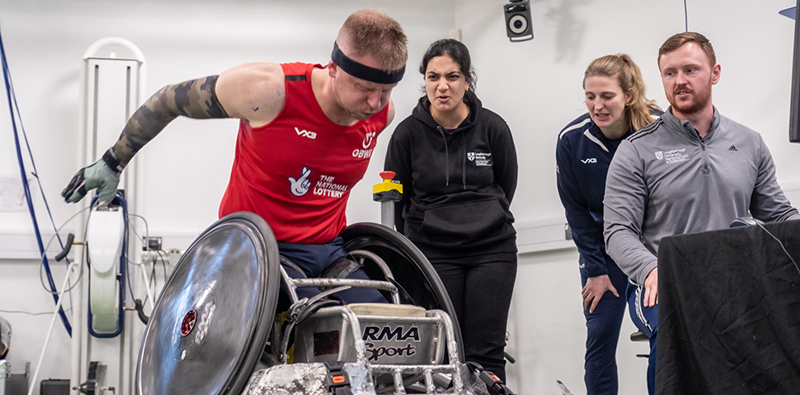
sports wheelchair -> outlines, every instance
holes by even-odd
[[[476,395],[513,393],[493,375],[476,364],[464,362],[460,333],[449,297],[434,269],[420,251],[402,235],[382,225],[367,223],[352,224],[342,234],[351,262],[348,267],[331,267],[324,278],[290,279],[283,267],[293,263],[280,256],[274,235],[264,220],[255,214],[240,212],[222,218],[202,233],[180,259],[160,295],[144,333],[135,374],[135,393],[139,395],[162,394],[237,394],[256,395],[295,394],[449,394]],[[367,287],[381,290],[389,304],[342,304],[326,296],[351,287]],[[316,287],[323,292],[311,298],[298,298],[296,289],[307,286]],[[346,274],[362,265],[371,280],[346,279]],[[292,302],[286,311],[277,311],[280,292]]]

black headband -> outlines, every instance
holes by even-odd
[[[357,78],[380,84],[392,84],[400,82],[405,72],[405,66],[395,70],[386,70],[373,68],[362,64],[349,58],[339,49],[338,45],[335,41],[331,57],[333,62],[347,73]]]

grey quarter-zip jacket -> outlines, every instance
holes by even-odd
[[[670,107],[660,119],[632,135],[621,143],[609,168],[604,197],[604,237],[608,253],[623,271],[636,283],[643,285],[647,276],[657,265],[657,252],[662,237],[727,228],[734,219],[750,215],[765,222],[800,219],[800,213],[792,207],[777,182],[774,162],[761,136],[756,132],[723,116],[714,107],[714,116],[709,133],[702,140],[695,128],[687,121],[675,118]]]

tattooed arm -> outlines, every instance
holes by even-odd
[[[215,90],[219,76],[215,75],[172,85],[165,86],[147,100],[129,119],[118,140],[111,149],[111,153],[118,159],[119,163],[117,170],[121,171],[141,148],[158,134],[172,121],[179,116],[184,116],[197,119],[224,118],[229,117],[217,97]]]
[[[101,201],[111,201],[119,181],[119,174],[141,148],[156,136],[172,121],[179,116],[197,119],[227,118],[234,117],[265,125],[279,114],[284,102],[283,72],[279,65],[268,63],[250,63],[233,68],[221,74],[166,86],[148,99],[129,119],[118,140],[97,162],[80,170],[61,193],[67,202],[78,202],[88,191],[98,187]]]
[[[283,106],[283,72],[279,65],[271,63],[250,63],[235,67],[221,74],[188,81],[179,84],[165,86],[150,98],[132,115],[112,151],[124,167],[141,148],[145,144],[151,140],[173,120],[179,116],[197,119],[228,118],[238,118],[250,121],[257,120],[266,123],[272,120]]]

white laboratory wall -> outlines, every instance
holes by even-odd
[[[266,1],[148,1],[52,0],[0,1],[0,28],[22,117],[34,153],[39,175],[58,226],[78,210],[76,206],[64,204],[58,195],[78,168],[81,58],[90,44],[104,37],[115,36],[129,40],[140,48],[147,60],[146,97],[167,84],[218,73],[237,64],[254,61],[327,63],[339,27],[350,13],[361,8],[382,8],[399,21],[408,34],[410,64],[418,64],[430,41],[447,36],[454,25],[453,1],[300,1],[288,0]],[[231,120],[197,121],[179,118],[137,156],[143,184],[138,214],[147,218],[151,234],[165,236],[165,248],[185,248],[196,235],[217,219],[217,207],[228,180],[238,124]],[[17,212],[0,211],[0,311],[13,327],[13,342],[9,358],[14,374],[24,369],[24,362],[37,362],[52,315],[31,315],[13,312],[46,313],[53,309],[52,299],[40,285],[40,270],[35,259],[36,251],[29,217],[26,210]],[[353,221],[379,221],[380,205],[371,201],[371,185],[378,181],[389,133],[382,136],[366,181],[353,190],[350,215]],[[38,379],[70,377],[70,343],[63,327],[57,323]],[[4,88],[0,105],[0,179],[20,179]],[[407,81],[393,93],[398,116],[389,131],[410,112],[420,94],[422,77],[410,66]],[[37,203],[39,222],[45,231],[50,228],[43,204]],[[63,264],[54,264],[54,281],[60,285],[64,275]],[[121,363],[114,352],[103,361],[113,370]],[[137,320],[130,312],[126,319],[132,322]]]
[[[565,124],[584,112],[581,84],[583,70],[592,59],[609,53],[626,52],[641,66],[650,96],[664,108],[666,104],[655,61],[658,47],[670,35],[684,29],[683,0],[531,0],[535,40],[512,44],[505,36],[502,8],[506,0],[363,0],[331,1],[313,0],[229,1],[31,0],[23,1],[0,0],[0,26],[17,96],[45,192],[59,226],[75,212],[74,207],[62,203],[58,195],[77,168],[80,57],[91,43],[106,36],[120,36],[135,43],[147,57],[147,94],[171,83],[216,73],[249,60],[327,62],[336,32],[349,13],[364,7],[381,7],[401,22],[409,37],[409,62],[406,77],[393,94],[398,116],[381,138],[365,180],[353,190],[348,215],[351,222],[379,220],[379,206],[371,201],[371,186],[378,178],[389,135],[397,123],[409,114],[421,92],[422,78],[415,70],[427,45],[458,27],[471,51],[478,75],[478,94],[486,106],[502,115],[513,129],[520,160],[520,183],[513,206],[520,230],[520,265],[511,316],[509,350],[519,362],[509,367],[510,383],[522,394],[558,394],[555,380],[563,380],[575,394],[585,393],[582,382],[585,327],[582,313],[576,250],[563,240],[563,211],[555,192],[554,153],[557,133]],[[762,133],[775,158],[780,183],[800,188],[795,162],[800,146],[788,144],[789,91],[793,22],[776,12],[793,5],[794,1],[689,0],[689,28],[706,34],[715,46],[723,77],[714,90],[714,100],[720,112]],[[152,234],[165,236],[165,248],[181,248],[217,218],[217,207],[228,180],[237,126],[233,120],[201,121],[178,119],[138,155],[143,185],[141,207]],[[0,310],[46,312],[52,309],[52,298],[39,287],[39,269],[34,259],[0,259]],[[15,327],[11,360],[17,371],[24,361],[36,362],[51,316],[1,313]],[[622,394],[643,394],[646,363],[633,355],[647,349],[623,338],[618,355]],[[57,326],[40,378],[67,378],[69,374],[69,342],[62,327]],[[0,99],[0,177],[19,178],[5,101]],[[30,220],[26,212],[0,212],[0,249],[20,243],[19,235],[30,235]],[[43,207],[37,207],[42,227],[47,223]],[[623,337],[634,330],[626,316]],[[55,271],[56,283],[63,279],[63,269]]]
[[[526,394],[557,394],[556,380],[563,380],[575,394],[584,393],[582,365],[586,326],[581,312],[580,285],[576,250],[563,241],[563,209],[558,199],[555,182],[555,149],[558,132],[569,122],[586,111],[581,84],[585,67],[598,56],[626,52],[640,65],[650,97],[663,108],[667,106],[656,63],[658,48],[668,36],[684,30],[684,1],[675,0],[531,0],[535,39],[531,41],[511,43],[505,36],[503,12],[504,0],[460,0],[455,4],[456,24],[463,30],[463,41],[470,48],[478,76],[477,92],[484,104],[504,117],[513,131],[520,161],[520,182],[512,208],[519,224],[520,264],[512,309],[510,352],[519,354],[519,363],[510,368],[511,381]],[[778,179],[795,205],[800,203],[796,158],[800,151],[800,145],[788,143],[788,121],[794,21],[779,15],[778,11],[795,5],[793,1],[757,1],[687,0],[689,30],[700,31],[711,40],[722,68],[721,81],[714,87],[713,100],[721,113],[760,132],[773,154],[778,170]],[[633,356],[646,351],[646,345],[625,339],[634,329],[627,316],[618,354],[621,394],[645,394],[645,361]]]

